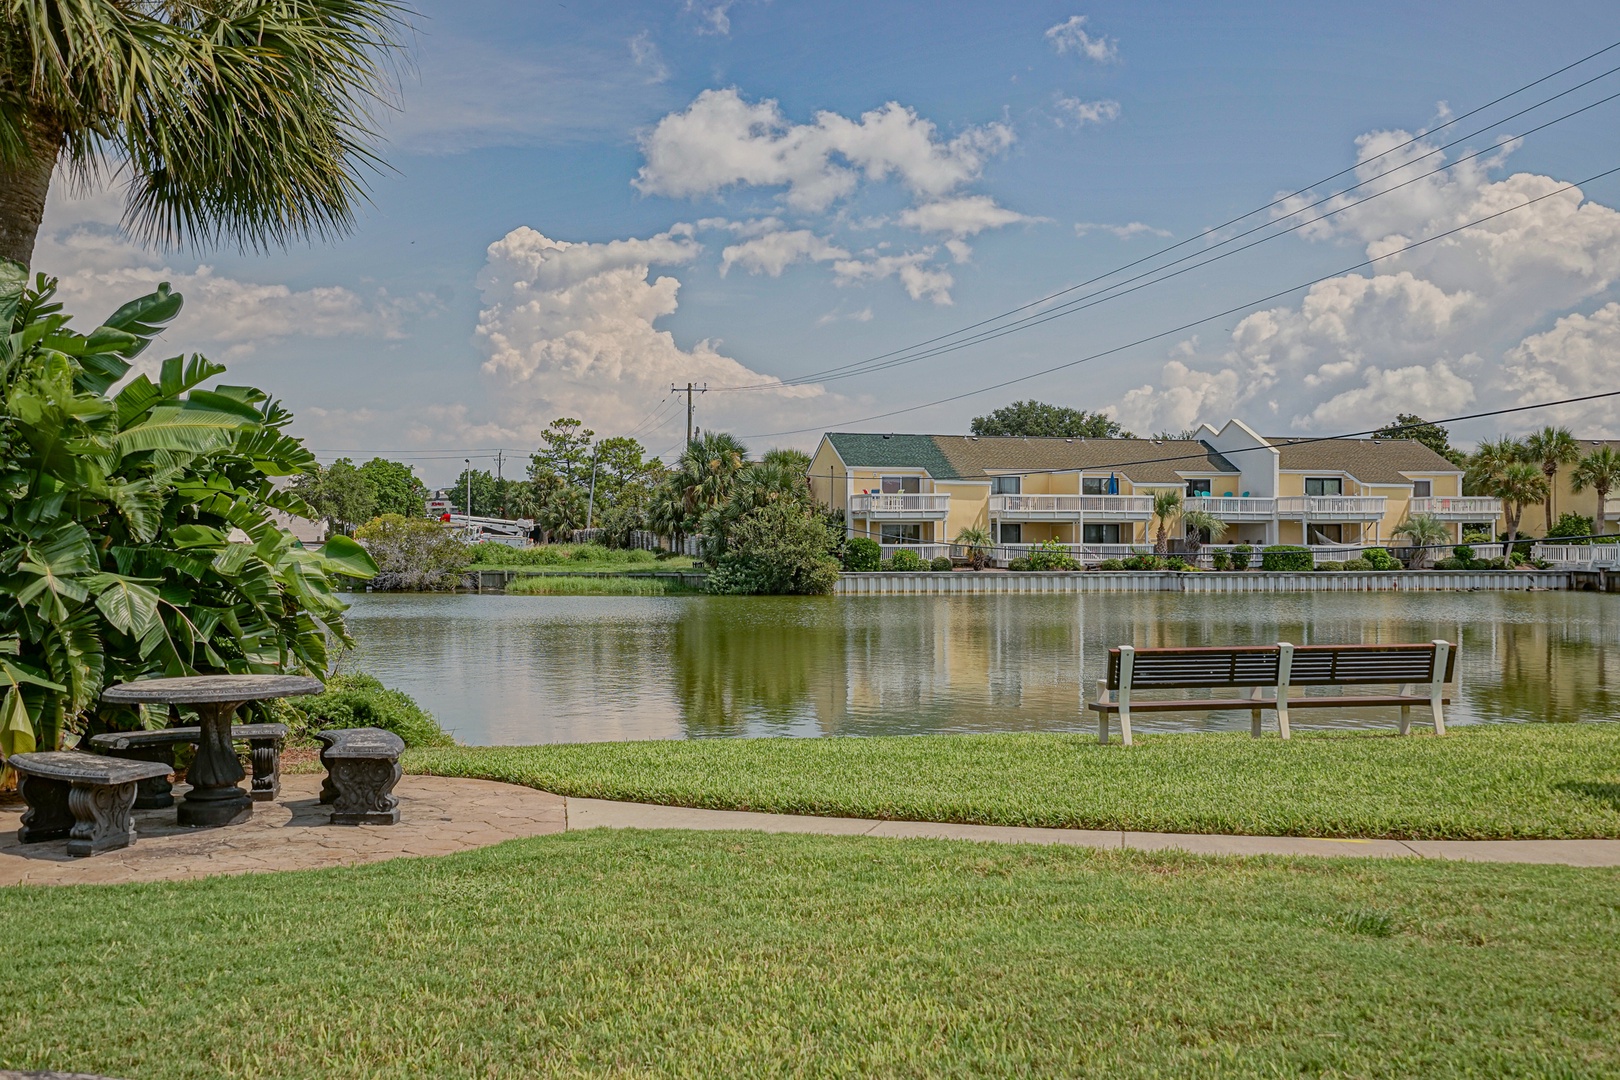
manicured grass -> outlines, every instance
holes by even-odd
[[[1620,837],[1620,723],[1494,725],[1457,728],[1444,738],[1376,732],[1296,735],[1292,741],[1235,734],[1140,736],[1136,747],[1099,746],[1094,735],[1038,734],[807,739],[701,740],[520,747],[464,747],[410,752],[408,770],[509,781],[568,795],[698,807],[964,823],[1233,834],[1460,839]]]
[[[591,577],[574,574],[544,574],[516,578],[507,584],[506,593],[522,595],[616,596],[646,596],[691,595],[698,591],[677,581],[638,575],[617,575],[610,577]]]
[[[600,830],[516,842],[462,855],[357,868],[141,886],[7,889],[0,899],[8,923],[7,991],[0,1006],[0,1068],[78,1070],[125,1077],[683,1076],[1582,1077],[1620,1076],[1620,871],[1352,860],[1229,859],[958,843],[747,834],[625,833]]]

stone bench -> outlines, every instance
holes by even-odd
[[[14,754],[6,761],[18,775],[18,789],[27,805],[18,834],[20,843],[29,844],[66,838],[68,855],[82,857],[129,846],[136,839],[131,814],[139,782],[168,774],[169,767],[157,762],[124,759],[75,751],[49,751]]]
[[[158,730],[104,733],[90,738],[91,745],[118,757],[166,764],[169,770],[162,776],[140,782],[134,808],[143,809],[165,808],[174,804],[168,773],[174,772],[174,748],[181,744],[199,744],[202,730],[197,726],[178,726]],[[252,768],[250,798],[255,801],[275,801],[280,791],[280,751],[287,734],[287,726],[277,723],[232,725],[231,740],[249,743]]]
[[[398,800],[391,793],[403,773],[397,759],[405,747],[399,736],[379,728],[364,727],[321,731],[315,736],[325,744],[319,758],[327,770],[319,801],[334,806],[330,823],[339,825],[396,824],[400,819]]]

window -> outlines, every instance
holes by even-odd
[[[1015,475],[992,477],[991,490],[992,495],[1016,495],[1021,493],[1021,476]]]
[[[1310,496],[1334,496],[1342,494],[1342,478],[1330,477],[1332,478],[1307,478],[1304,482],[1305,495]]]
[[[1413,498],[1428,498],[1432,497],[1432,481],[1428,480],[1418,480],[1413,482]]]
[[[1082,482],[1082,494],[1089,495],[1102,495],[1108,493],[1109,480],[1105,477],[1083,477]]]
[[[1211,485],[1212,481],[1208,479],[1189,479],[1186,484],[1186,495],[1190,497],[1209,497],[1212,491]]]
[[[1120,534],[1121,526],[1117,524],[1088,524],[1083,526],[1083,544],[1116,544],[1121,543]]]
[[[1022,544],[1021,524],[1015,523],[1004,523],[999,526],[998,542],[1002,544]]]
[[[881,526],[881,543],[885,545],[904,544],[916,544],[921,543],[921,524],[886,523]]]
[[[912,494],[920,492],[920,477],[912,476],[886,476],[881,479],[881,493],[886,494]]]

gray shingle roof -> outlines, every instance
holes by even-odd
[[[1411,482],[1403,473],[1454,473],[1461,470],[1447,459],[1422,443],[1408,439],[1336,439],[1291,443],[1289,437],[1266,437],[1280,452],[1279,466],[1283,470],[1320,470],[1333,473],[1342,471],[1364,483],[1402,485]]]
[[[830,433],[826,436],[847,466],[867,468],[924,468],[934,479],[953,479],[958,477],[953,465],[940,451],[932,436],[907,434]]]
[[[936,480],[982,477],[998,472],[1084,471],[1117,473],[1135,483],[1178,483],[1183,473],[1238,473],[1238,469],[1202,442],[1182,440],[1105,439],[936,435],[880,435],[845,433],[827,433],[846,465],[865,468],[922,467]]]

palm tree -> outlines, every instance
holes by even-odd
[[[1620,454],[1616,454],[1614,448],[1606,445],[1592,452],[1582,459],[1571,474],[1572,489],[1576,492],[1581,492],[1589,488],[1593,489],[1597,497],[1597,508],[1595,518],[1595,533],[1599,536],[1606,535],[1606,501],[1610,491],[1620,486]]]
[[[1195,553],[1203,542],[1203,536],[1207,534],[1212,542],[1218,541],[1228,529],[1228,523],[1203,510],[1184,510],[1180,516],[1180,521],[1191,548]]]
[[[1392,531],[1392,535],[1408,537],[1415,550],[1412,562],[1413,568],[1421,568],[1428,562],[1431,546],[1443,543],[1450,538],[1450,527],[1433,514],[1418,514],[1407,518]]]
[[[1538,462],[1547,482],[1544,504],[1546,519],[1544,533],[1555,525],[1555,480],[1560,467],[1575,464],[1580,458],[1580,450],[1578,442],[1567,428],[1548,426],[1526,438],[1525,444],[1530,460]]]
[[[1490,494],[1494,486],[1508,466],[1514,463],[1529,460],[1527,449],[1523,443],[1506,436],[1501,436],[1496,439],[1482,441],[1468,459],[1464,480],[1464,494]]]
[[[682,483],[689,524],[694,524],[706,513],[728,500],[732,483],[748,462],[746,447],[729,433],[705,432],[685,450],[677,467],[678,481]]]
[[[128,179],[126,222],[133,232],[158,243],[211,243],[224,239],[252,249],[347,231],[363,192],[361,172],[380,164],[372,149],[371,112],[392,93],[385,56],[395,48],[407,11],[393,0],[27,0],[5,0],[0,26],[0,258],[28,265],[54,172],[60,164],[74,178],[90,179],[113,167]]]
[[[1547,496],[1548,479],[1537,466],[1527,461],[1509,462],[1495,478],[1489,493],[1503,501],[1507,530],[1506,543],[1510,549],[1517,539],[1521,514],[1525,506],[1542,500]]]
[[[1157,527],[1155,543],[1155,553],[1162,555],[1168,553],[1168,543],[1170,522],[1181,515],[1183,500],[1182,493],[1175,489],[1165,489],[1153,495],[1153,514],[1157,521]]]
[[[954,543],[967,549],[967,556],[972,569],[976,571],[983,570],[989,560],[989,549],[993,543],[992,535],[985,529],[970,526],[962,529],[955,538]]]

